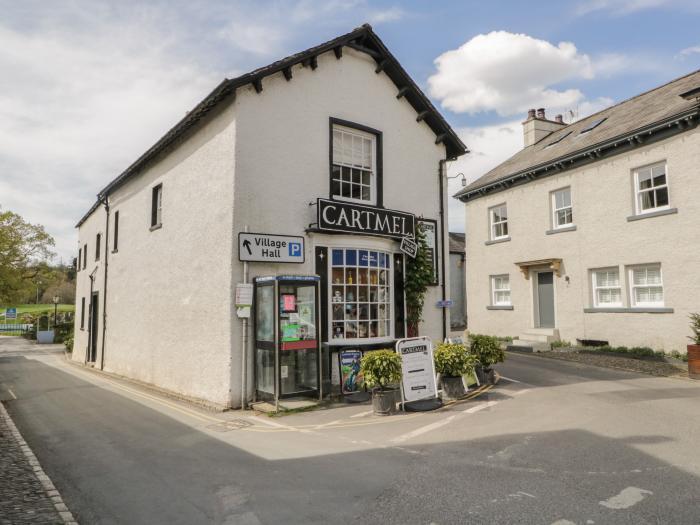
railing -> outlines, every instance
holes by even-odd
[[[10,323],[0,323],[0,336],[23,336],[30,333],[34,332],[34,325],[30,323],[16,323],[12,324]]]

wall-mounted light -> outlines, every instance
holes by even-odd
[[[453,176],[448,176],[447,179],[453,179],[459,177],[461,177],[461,186],[464,187],[467,185],[466,178],[466,177],[463,173],[459,173]]]

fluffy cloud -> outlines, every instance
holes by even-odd
[[[593,77],[594,71],[590,58],[585,54],[580,54],[573,43],[563,42],[557,45],[522,34],[515,34],[504,31],[497,31],[476,36],[458,48],[440,55],[435,61],[437,72],[428,79],[430,94],[441,101],[443,107],[452,111],[473,113],[494,110],[503,115],[511,115],[524,112],[531,107],[564,108],[574,106],[585,97],[578,89],[558,90],[550,86],[569,80]]]

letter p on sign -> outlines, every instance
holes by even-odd
[[[293,242],[292,242],[288,244],[288,251],[289,256],[301,256],[301,243]]]

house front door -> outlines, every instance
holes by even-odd
[[[553,272],[537,272],[536,298],[537,326],[541,328],[555,328],[554,291]]]

